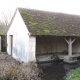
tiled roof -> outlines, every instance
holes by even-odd
[[[47,35],[62,36],[80,36],[80,16],[76,15],[66,14],[62,13],[58,13],[45,11],[36,10],[32,9],[18,8],[19,11],[25,23],[29,30],[32,34],[33,35]]]

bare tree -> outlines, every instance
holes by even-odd
[[[3,33],[6,34],[7,29],[8,29],[11,18],[11,14],[9,10],[8,13],[4,13],[4,12],[1,13],[2,19],[0,21],[0,25],[2,25]]]
[[[3,12],[1,13],[2,19],[0,20],[0,33],[2,33],[0,34],[1,35],[1,50],[2,52],[6,51],[6,47],[7,47],[7,38],[6,35],[9,25],[11,19],[11,13],[10,12],[8,14]],[[2,34],[2,35],[1,35]]]

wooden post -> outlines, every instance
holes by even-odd
[[[70,37],[67,41],[66,37],[65,40],[68,44],[68,55],[71,56],[72,56],[72,44],[75,40],[76,38],[72,40]]]

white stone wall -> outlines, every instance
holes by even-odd
[[[34,36],[30,36],[29,39],[29,56],[28,59],[29,57],[29,62],[36,61],[36,37]]]
[[[80,53],[80,38],[76,38],[76,39],[72,45],[73,47],[72,46],[72,51],[75,53]]]
[[[9,29],[7,35],[7,52],[10,56],[11,54],[11,46],[9,45],[11,45],[10,41],[11,43],[10,39],[10,35],[13,35],[13,42],[12,55],[14,58],[20,61],[22,61],[28,63],[29,62],[28,58],[29,54],[29,34],[30,34],[25,24],[24,25],[24,21],[23,21],[21,16],[19,12],[17,11],[16,15],[15,16]]]

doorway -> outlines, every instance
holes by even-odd
[[[12,52],[13,44],[13,35],[10,35],[10,48],[11,52],[10,52],[12,56]]]

